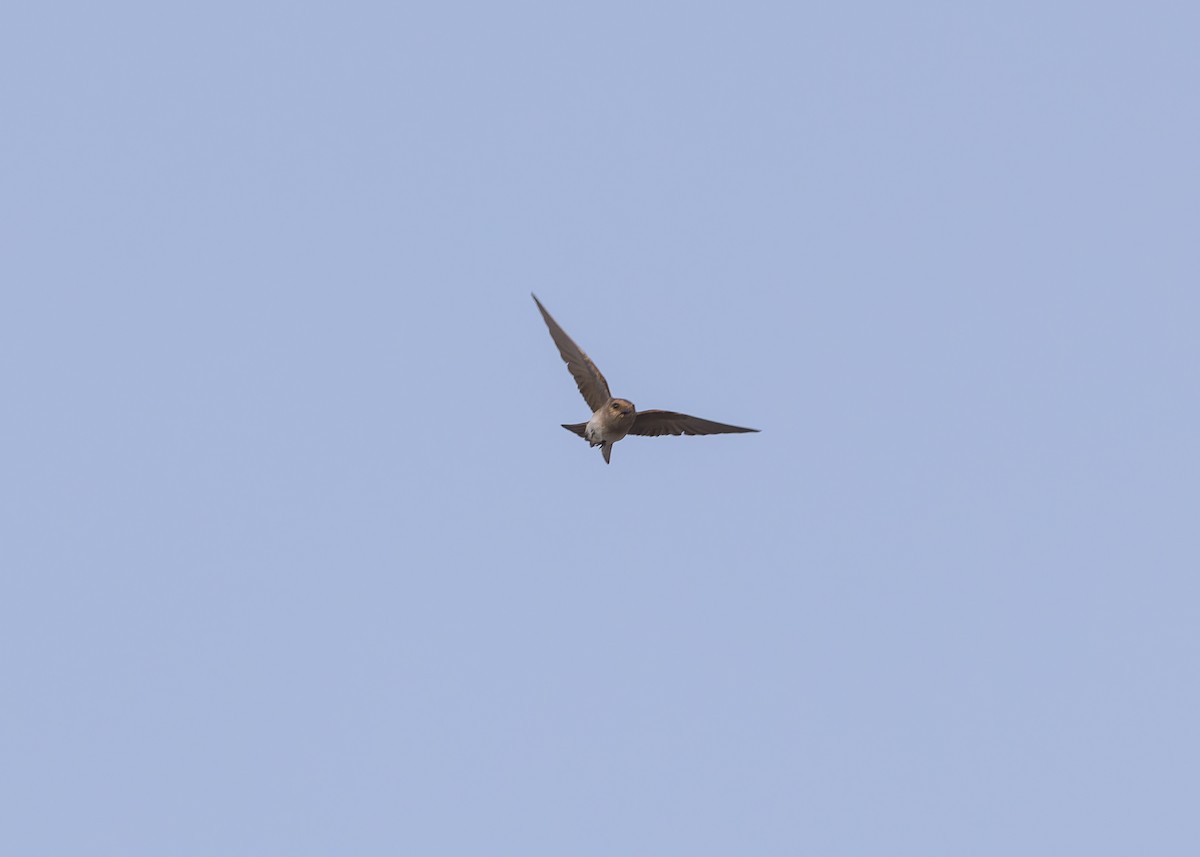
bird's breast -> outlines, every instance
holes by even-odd
[[[603,411],[598,411],[592,416],[587,425],[586,430],[589,440],[611,442],[615,442],[625,437],[632,426],[634,419],[634,414],[625,415]]]

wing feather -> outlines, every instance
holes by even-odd
[[[535,301],[549,330],[551,336],[576,383],[581,394],[593,412],[601,408],[611,397],[608,385],[603,375],[587,355],[562,329],[533,294]]]
[[[715,434],[756,432],[760,430],[720,423],[676,412],[652,409],[638,412],[629,434],[642,436],[685,435],[710,435]]]

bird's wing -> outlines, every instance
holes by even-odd
[[[545,321],[551,336],[576,383],[581,394],[593,412],[600,409],[611,397],[608,385],[604,377],[595,365],[584,352],[562,329],[534,295],[533,297]]]
[[[660,410],[638,411],[633,426],[629,431],[629,435],[651,436],[674,435],[707,435],[727,433],[738,433],[757,432],[757,429],[746,428],[716,422],[680,413]]]

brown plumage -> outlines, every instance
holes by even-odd
[[[606,379],[587,355],[563,330],[534,295],[534,299],[551,335],[579,390],[593,413],[587,422],[562,426],[588,441],[590,446],[600,446],[606,463],[610,462],[612,444],[630,434],[643,436],[684,435],[702,435],[755,432],[759,430],[725,424],[672,411],[652,410],[638,412],[629,400],[612,398]]]

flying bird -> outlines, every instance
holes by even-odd
[[[537,298],[533,295],[551,336],[588,406],[593,412],[588,422],[562,425],[589,442],[590,447],[600,446],[605,462],[610,463],[612,445],[627,435],[653,436],[672,435],[704,435],[755,432],[759,430],[720,423],[672,411],[658,410],[638,411],[629,400],[612,397],[606,379],[588,356],[561,328]]]

